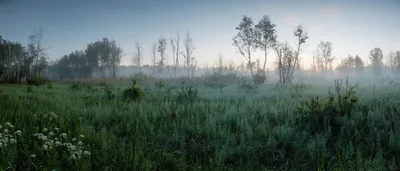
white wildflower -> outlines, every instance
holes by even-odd
[[[50,131],[49,134],[49,136],[53,136],[54,134],[54,132]]]
[[[15,127],[9,122],[6,122],[5,125],[11,128]]]
[[[0,129],[2,129],[2,125],[0,125]]]
[[[55,144],[57,147],[62,145],[63,144],[59,141],[55,141]]]
[[[65,133],[63,133],[59,135],[62,137],[65,138],[67,137],[67,134]]]
[[[51,117],[55,119],[59,118],[58,117],[54,112],[51,112],[49,113],[50,117]]]
[[[92,154],[88,151],[84,151],[83,154],[86,155],[90,155]]]
[[[48,145],[44,144],[46,145],[43,145],[43,150],[47,150],[48,149]]]
[[[80,146],[84,144],[80,141],[79,140],[77,144]]]
[[[76,141],[76,138],[74,138],[73,137],[72,142]]]
[[[84,138],[85,136],[81,134],[80,137],[80,138]]]
[[[47,128],[43,128],[43,132],[47,132],[49,130]]]
[[[18,129],[15,133],[16,135],[21,136],[22,132],[19,130]]]
[[[3,132],[4,133],[6,134],[10,132],[9,131],[8,129],[4,129]]]
[[[74,154],[69,157],[74,160],[76,159],[76,156]]]
[[[17,142],[15,138],[14,140],[13,138],[9,140],[11,144],[15,144]]]
[[[59,131],[59,128],[55,127],[54,129],[55,131]]]
[[[36,158],[36,155],[35,154],[31,154],[30,157],[32,158]]]

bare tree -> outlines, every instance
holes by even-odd
[[[162,36],[159,40],[158,45],[158,49],[157,49],[160,54],[159,66],[162,71],[163,68],[166,64],[165,59],[166,61],[166,48],[167,42],[165,38],[163,37]]]
[[[141,67],[143,63],[142,56],[143,50],[141,46],[138,42],[136,42],[135,47],[136,52],[135,53],[133,59],[133,63],[138,66],[138,73],[142,72],[141,71]]]
[[[397,63],[398,61],[396,58],[396,52],[392,51],[390,51],[387,58],[387,64],[390,69],[391,67],[392,72],[394,72],[399,64]]]
[[[157,65],[157,45],[155,44],[154,43],[151,49],[152,55],[152,59],[151,57],[152,61],[152,63],[153,67],[152,65],[153,71],[153,78],[155,75],[155,69]]]
[[[250,70],[252,78],[254,76],[253,72],[254,62],[253,64],[251,53],[256,49],[257,45],[256,38],[256,33],[253,27],[255,25],[254,24],[251,18],[247,16],[243,16],[241,21],[239,25],[235,28],[238,32],[236,36],[233,39],[233,45],[236,46],[237,50],[246,61],[247,63],[246,65]]]
[[[396,51],[396,57],[395,58],[397,66],[396,67],[398,72],[400,72],[400,51]]]
[[[35,59],[36,63],[34,69],[34,74],[35,76],[39,76],[40,74],[40,70],[39,66],[40,58],[45,58],[45,50],[43,46],[44,42],[44,30],[40,28],[37,29],[34,29],[33,33],[29,36],[29,45],[34,48],[32,49],[31,50],[32,56],[35,56]]]
[[[319,70],[322,71],[326,72],[330,69],[331,69],[333,61],[336,58],[332,57],[332,43],[328,41],[321,41],[318,46],[316,51],[317,59],[319,66]]]
[[[190,76],[190,70],[193,66],[195,58],[194,58],[193,54],[195,49],[192,38],[191,37],[189,32],[187,32],[185,37],[184,38],[184,51],[182,53],[185,63],[185,66],[187,67],[188,73],[189,78]]]
[[[174,40],[172,37],[170,40],[170,43],[172,50],[173,63],[174,67],[174,77],[176,77],[176,68],[177,70],[176,66],[175,53],[176,55],[175,51],[176,53],[176,46],[174,42]]]
[[[220,75],[222,75],[225,69],[224,64],[224,59],[222,55],[220,53],[218,59],[217,67],[216,70],[217,68],[217,73]]]
[[[274,48],[276,52],[277,56],[277,60],[279,77],[279,83],[282,84],[287,84],[292,82],[295,69],[300,65],[298,65],[299,59],[299,55],[302,49],[302,46],[306,41],[309,38],[307,34],[301,25],[300,25],[298,26],[297,26],[293,33],[297,38],[296,51],[292,48],[286,43],[277,43],[277,44]]]
[[[175,68],[177,68],[178,70],[179,66],[179,55],[180,51],[179,53],[180,38],[179,32],[177,32],[176,43],[176,52],[175,59],[176,57]]]

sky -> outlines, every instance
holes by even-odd
[[[293,32],[294,28],[300,24],[306,29],[310,38],[306,43],[301,55],[303,67],[310,68],[312,61],[312,54],[320,41],[331,41],[333,45],[333,54],[338,60],[334,63],[339,63],[341,58],[358,54],[367,62],[369,51],[375,47],[380,47],[386,56],[391,50],[400,50],[400,0],[272,0],[111,0],[0,0],[0,34],[4,38],[24,44],[28,44],[28,37],[35,28],[42,28],[45,32],[44,38],[48,56],[50,60],[56,60],[76,50],[84,50],[88,44],[100,40],[105,37],[115,40],[124,51],[125,55],[122,60],[122,65],[130,65],[134,51],[134,43],[139,42],[144,49],[145,64],[150,64],[151,47],[160,37],[164,37],[168,40],[175,37],[178,30],[182,39],[186,32],[190,32],[196,48],[194,52],[197,61],[200,66],[211,66],[215,64],[220,53],[227,60],[231,60],[237,64],[241,63],[243,59],[232,44],[232,39],[238,32],[234,29],[240,22],[243,15],[250,16],[256,24],[264,15],[268,15],[276,26],[278,37],[278,41],[291,43],[294,47],[295,39]],[[274,69],[275,57],[274,51],[269,51],[268,67]],[[172,65],[172,48],[167,45],[168,63]],[[257,52],[254,57],[263,59],[263,53]],[[181,50],[183,45],[181,41]]]

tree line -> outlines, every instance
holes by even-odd
[[[267,77],[267,73],[266,66],[269,49],[272,49],[276,55],[276,63],[279,79],[278,83],[283,84],[291,83],[294,77],[295,71],[300,69],[300,55],[304,45],[309,38],[307,32],[302,25],[296,26],[293,32],[296,42],[294,46],[286,42],[279,42],[276,33],[275,25],[267,15],[263,16],[256,25],[251,18],[245,15],[242,18],[239,24],[235,29],[238,31],[236,35],[233,39],[233,46],[235,46],[238,52],[246,61],[246,66],[249,70],[255,84],[260,84],[264,83]],[[314,52],[313,59],[312,68],[311,70],[315,73],[319,72],[325,74],[333,70],[332,64],[337,58],[332,56],[332,42],[326,41],[321,41]],[[366,65],[359,55],[351,56],[350,54],[347,58],[343,59],[337,67],[337,71],[342,72],[358,74],[361,74]],[[369,54],[370,66],[376,76],[382,75],[382,70],[384,66],[383,57],[383,53],[381,49],[377,47],[371,50]],[[393,51],[388,54],[387,65],[394,71],[400,74],[400,51],[394,52]],[[260,51],[264,53],[264,59],[262,67],[260,64],[260,59],[254,59],[252,52]]]
[[[104,38],[98,41],[88,44],[84,50],[78,50],[63,56],[58,60],[49,62],[44,43],[44,29],[35,29],[32,34],[28,36],[29,43],[25,47],[21,43],[3,39],[0,35],[0,82],[11,83],[22,83],[34,78],[40,78],[46,75],[52,79],[65,80],[78,78],[82,79],[95,77],[116,78],[122,57],[125,56],[123,49],[118,46],[115,40]],[[239,24],[235,29],[237,33],[233,38],[233,44],[236,48],[238,53],[245,61],[244,65],[249,70],[254,83],[261,84],[266,81],[268,71],[266,65],[270,51],[274,52],[276,57],[276,68],[279,78],[279,83],[284,84],[291,83],[294,78],[294,73],[300,69],[301,53],[309,37],[307,32],[302,25],[296,26],[292,33],[296,41],[293,46],[287,42],[280,42],[276,33],[276,26],[266,14],[256,24],[249,16],[243,16]],[[186,32],[182,42],[178,31],[175,37],[168,40],[162,36],[150,47],[152,68],[152,77],[163,71],[168,64],[168,54],[171,54],[174,77],[181,62],[187,71],[187,77],[194,76],[198,66],[194,55],[195,47],[190,32]],[[325,74],[333,70],[333,62],[338,59],[332,56],[333,44],[329,41],[321,41],[314,52],[311,70],[312,72]],[[341,60],[336,70],[340,72],[361,74],[367,66],[359,55],[350,56]],[[377,76],[382,74],[382,70],[384,66],[384,56],[382,50],[376,47],[369,52],[369,66]],[[133,49],[136,51],[131,56],[132,64],[138,67],[138,73],[142,73],[141,69],[143,65],[145,50],[139,42],[135,42]],[[387,57],[386,64],[394,72],[400,72],[400,51],[395,52],[391,51]],[[263,60],[253,57],[253,52],[260,51],[264,54]]]

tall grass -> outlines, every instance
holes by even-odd
[[[302,84],[290,86],[262,85],[252,93],[234,86],[219,88],[208,88],[200,84],[190,83],[158,86],[154,84],[140,86],[145,88],[143,97],[138,100],[124,100],[123,91],[129,87],[129,83],[78,85],[74,88],[67,84],[55,84],[51,86],[33,87],[15,85],[1,86],[0,99],[0,120],[1,130],[0,142],[6,142],[7,136],[7,146],[0,146],[0,168],[8,170],[194,170],[400,170],[400,91],[393,86],[382,89],[376,88],[354,87],[348,83],[337,81],[328,94],[328,87],[318,87]]]

